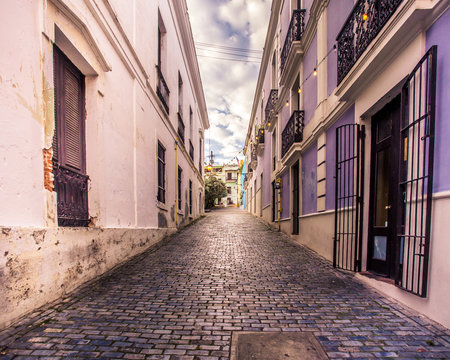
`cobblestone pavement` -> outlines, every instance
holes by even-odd
[[[31,316],[20,324],[0,334],[0,359],[68,359],[72,358],[201,360],[228,359],[232,331],[312,331],[330,358],[356,358],[360,359],[389,358],[415,359],[450,358],[450,336],[447,330],[385,298],[353,279],[353,275],[336,272],[329,263],[308,250],[291,242],[288,237],[272,230],[249,214],[235,210],[222,210],[214,212],[157,247],[137,257],[111,274],[91,284],[52,308]]]

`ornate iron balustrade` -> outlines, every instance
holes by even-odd
[[[392,15],[403,0],[358,0],[343,27],[337,37],[338,49],[337,80],[339,85],[359,58]]]
[[[157,90],[157,94],[163,105],[168,114],[169,112],[169,98],[170,92],[166,82],[162,74],[161,69],[157,66],[158,81]]]
[[[90,220],[88,210],[88,183],[89,177],[85,175],[76,172],[64,166],[60,165],[54,159],[53,166],[55,191],[57,192],[58,196],[57,209],[59,226],[88,226]]]
[[[268,127],[268,123],[270,122],[270,117],[271,119],[276,104],[278,100],[278,89],[272,89],[269,94],[265,109],[265,123]]]
[[[305,9],[297,9],[299,10],[294,10],[292,16],[284,44],[281,54],[281,59],[280,66],[281,72],[283,72],[292,44],[295,41],[300,41],[303,34],[304,28],[304,19],[306,11]]]
[[[301,110],[294,111],[286,125],[282,133],[282,141],[281,158],[285,155],[294,143],[303,141],[303,130],[304,112],[305,111]]]
[[[264,129],[263,127],[259,127],[261,128],[257,129],[257,142],[256,140],[257,146],[260,144],[264,144]]]
[[[192,160],[194,160],[194,148],[191,140],[189,140],[189,154]]]
[[[178,117],[178,134],[180,138],[184,145],[185,141],[185,126],[181,115],[178,111],[177,115]]]

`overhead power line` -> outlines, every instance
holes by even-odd
[[[260,64],[260,61],[254,60],[236,59],[227,58],[221,57],[216,57],[205,55],[201,55],[199,54],[196,56],[201,57],[213,59],[223,60],[230,61],[234,61],[248,63],[255,63]]]
[[[220,54],[223,54],[231,56],[243,57],[251,59],[254,59],[261,60],[261,57],[259,56],[246,54],[234,53],[230,52],[222,51],[211,49],[198,49],[199,51],[208,52],[212,52]]]
[[[251,53],[260,54],[262,55],[263,51],[261,50],[249,49],[245,48],[233,47],[215,44],[211,44],[200,42],[196,42],[195,44],[202,47],[216,48],[224,50],[229,50],[234,51]]]

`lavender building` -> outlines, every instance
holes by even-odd
[[[450,326],[450,269],[446,260],[450,253],[448,214],[450,210],[450,151],[445,146],[445,140],[450,136],[449,69],[450,44],[447,40],[450,22],[448,1],[388,0],[274,0],[245,146],[246,162],[249,167],[244,185],[247,210],[293,237],[295,241],[308,247],[327,259],[337,268],[354,272],[358,278],[444,325]]]

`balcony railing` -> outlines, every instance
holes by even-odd
[[[168,114],[169,112],[169,96],[170,92],[166,82],[162,74],[161,70],[159,66],[157,66],[158,81],[157,88],[157,94],[163,105]]]
[[[191,140],[189,140],[189,154],[192,160],[194,160],[194,148]]]
[[[90,219],[89,220],[88,203],[88,183],[89,177],[85,175],[76,172],[64,166],[58,164],[54,161],[53,166],[55,185],[55,190],[58,195],[57,209],[59,226],[88,226]]]
[[[304,19],[306,11],[305,9],[297,9],[299,10],[294,10],[292,16],[286,37],[283,48],[281,54],[281,59],[280,66],[281,72],[283,72],[293,41],[300,41],[303,34],[304,28]]]
[[[305,111],[301,110],[294,111],[284,129],[282,133],[282,142],[281,157],[283,157],[289,150],[294,143],[303,141],[303,130],[304,112]]]
[[[185,126],[182,117],[180,113],[177,113],[178,119],[178,133],[179,137],[183,144],[185,143]]]
[[[256,138],[256,145],[264,144],[264,128],[260,127],[262,128],[257,129]]]
[[[265,109],[265,122],[266,126],[269,126],[270,120],[273,115],[275,106],[278,100],[278,89],[272,89],[269,94]]]
[[[338,49],[337,80],[339,85],[366,49],[398,7],[402,0],[358,0],[337,37]]]

